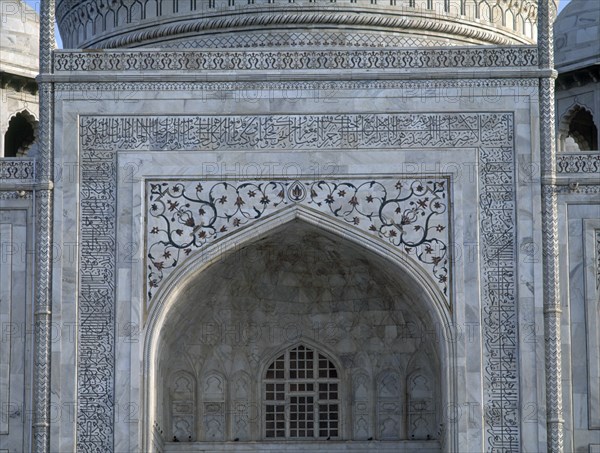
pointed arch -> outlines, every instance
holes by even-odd
[[[7,129],[2,137],[3,141],[4,157],[20,157],[26,155],[36,140],[38,135],[38,121],[35,115],[29,109],[25,108],[11,114],[7,124]]]
[[[393,269],[393,274],[405,284],[413,287],[423,313],[435,324],[448,325],[451,321],[451,314],[446,307],[444,297],[430,277],[391,246],[378,238],[369,235],[322,213],[300,205],[294,205],[281,210],[249,228],[238,231],[208,245],[195,255],[195,259],[191,257],[175,272],[169,276],[168,284],[164,284],[154,296],[155,303],[150,309],[144,330],[143,383],[143,414],[148,423],[144,429],[143,446],[151,444],[152,434],[152,421],[156,419],[155,366],[161,342],[161,331],[173,313],[177,312],[177,301],[197,277],[211,267],[247,246],[278,232],[282,232],[292,224],[302,224],[335,237],[351,248],[370,255],[381,264]],[[445,384],[443,395],[448,401],[454,401],[452,380],[454,375],[454,345],[450,342],[439,342],[440,356],[444,358],[443,376],[442,380]],[[327,348],[319,344],[313,345],[324,352],[339,366],[334,354],[328,353]],[[452,426],[448,431],[448,436],[455,436]],[[307,338],[297,339],[310,345]]]
[[[559,151],[568,151],[576,147],[579,151],[598,150],[598,131],[592,109],[581,103],[576,103],[570,107],[560,119],[558,130],[558,139]]]
[[[279,350],[276,354],[271,356],[261,369],[261,403],[263,406],[262,433],[265,439],[334,439],[342,438],[343,427],[341,422],[344,418],[342,408],[342,385],[341,366],[334,364],[333,356],[304,341],[299,341],[292,345]]]

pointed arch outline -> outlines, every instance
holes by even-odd
[[[6,129],[2,133],[1,139],[4,143],[6,135],[9,130],[11,121],[19,115],[21,115],[28,123],[31,127],[33,132],[33,139],[27,146],[23,154],[16,156],[19,157],[26,156],[33,145],[38,139],[39,118],[27,107],[24,107],[16,111],[15,111],[9,115],[5,124]],[[4,153],[6,153],[6,149],[4,149]]]
[[[9,121],[19,114],[25,115],[26,116],[28,120],[35,122],[37,126],[37,124],[39,120],[38,115],[37,117],[29,108],[25,107],[23,108],[18,110],[9,115],[8,120]]]
[[[269,365],[280,355],[299,346],[306,346],[313,349],[316,352],[321,352],[329,360],[334,364],[338,373],[341,373],[343,369],[341,361],[333,351],[328,347],[325,344],[317,342],[301,334],[298,338],[287,344],[276,348],[272,348],[266,352],[264,358],[262,359],[258,368],[259,372],[259,377],[261,381],[265,379],[265,373]]]
[[[597,141],[600,137],[598,137],[600,130],[597,124],[597,119],[594,114],[593,109],[586,104],[576,100],[560,117],[557,130],[557,138],[559,146],[559,152],[565,152],[565,141],[569,134],[570,126],[571,122],[579,112],[583,111],[589,113],[596,128]]]
[[[430,276],[393,246],[329,215],[299,204],[295,204],[284,208],[264,218],[259,222],[224,236],[199,249],[176,270],[168,278],[153,297],[155,301],[148,313],[143,330],[142,383],[141,394],[143,418],[148,422],[140,424],[142,444],[142,449],[151,448],[152,430],[156,415],[156,373],[160,334],[180,294],[197,276],[224,258],[262,238],[267,237],[279,228],[293,221],[300,221],[334,235],[392,264],[397,271],[404,272],[412,283],[421,290],[422,300],[426,305],[424,309],[434,322],[442,326],[451,326],[453,322],[452,312],[446,304],[445,298]],[[455,364],[455,346],[452,341],[439,341],[441,371],[443,403],[456,401]],[[452,425],[445,433],[450,444],[454,444],[457,433]],[[324,351],[334,358],[328,351],[325,347]]]

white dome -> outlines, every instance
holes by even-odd
[[[21,0],[0,0],[0,9],[2,13],[0,23],[0,72],[4,72],[34,79],[38,74],[39,24],[39,17],[35,11]]]
[[[600,0],[572,0],[558,16],[554,24],[555,66],[559,72],[570,71],[600,63]]]
[[[399,47],[482,44],[532,44],[536,39],[537,0],[168,0],[57,0],[57,19],[65,48],[175,47],[180,48],[244,48],[306,46],[333,47]]]

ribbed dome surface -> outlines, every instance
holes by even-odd
[[[572,0],[563,10],[556,20],[554,25],[555,47],[555,66],[561,72],[570,71],[600,63],[600,0]]]
[[[57,0],[57,18],[65,48],[118,48],[137,47],[208,48],[332,47],[399,47],[482,44],[530,44],[535,42],[537,2],[532,0],[186,0]]]

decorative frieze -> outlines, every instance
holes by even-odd
[[[34,160],[31,160],[19,158],[16,159],[4,158],[0,160],[0,180],[3,183],[31,183],[35,181],[35,164]]]
[[[129,71],[201,71],[205,72],[285,70],[363,70],[477,68],[537,68],[538,62],[536,47],[520,46],[522,47],[457,47],[426,49],[332,50],[264,50],[242,51],[228,50],[178,51],[136,50],[86,51],[54,51],[54,72]]]
[[[31,191],[7,191],[1,190],[0,193],[0,200],[10,200],[25,199],[30,200],[33,198],[32,193]]]
[[[87,116],[82,118],[80,125],[81,145],[87,149],[166,150],[227,150],[378,149],[410,149],[428,147],[447,147],[492,145],[496,146],[512,144],[511,116],[506,114],[481,114],[467,113],[445,114],[386,114],[277,115],[247,116],[236,115],[224,116],[203,116],[107,117]]]
[[[580,184],[576,183],[574,184],[555,186],[553,186],[553,190],[555,191],[557,195],[580,194],[600,194],[600,184]]]
[[[441,38],[434,38],[421,35],[409,35],[354,32],[350,34],[337,31],[331,31],[314,29],[312,30],[300,30],[260,32],[256,31],[243,34],[211,35],[194,38],[186,37],[162,43],[161,48],[186,49],[235,48],[264,48],[310,46],[320,46],[325,42],[329,47],[354,48],[418,47],[429,46],[451,46],[460,45]]]
[[[556,165],[556,172],[560,174],[580,173],[584,174],[589,173],[596,175],[596,176],[600,174],[600,154],[598,153],[580,152],[582,153],[558,153],[556,157],[557,162]]]

